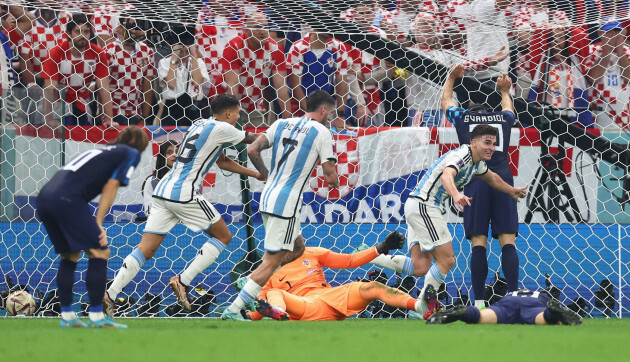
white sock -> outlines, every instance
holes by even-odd
[[[435,263],[433,263],[429,271],[425,276],[424,281],[424,285],[418,299],[421,301],[421,309],[420,313],[424,315],[429,309],[424,301],[424,297],[425,291],[428,285],[432,285],[436,292],[438,291],[441,284],[443,284],[447,274],[443,274]]]
[[[89,312],[89,319],[92,321],[98,321],[104,319],[104,313],[102,312]]]
[[[417,300],[414,306],[415,311],[424,315],[424,313],[422,311],[422,305],[423,303],[421,299]],[[425,307],[426,309],[426,306]]]
[[[381,254],[372,260],[370,263],[399,273],[403,273],[407,275],[413,276],[414,266],[411,258],[401,255],[390,256]]]
[[[260,286],[252,280],[248,278],[247,282],[232,304],[228,307],[229,311],[236,314],[240,312],[244,307],[255,299],[263,288],[264,287]]]
[[[62,319],[67,321],[72,320],[76,318],[77,318],[75,312],[73,311],[69,312],[61,312],[61,315]]]
[[[479,309],[485,308],[485,301],[483,300],[475,300],[474,306]]]
[[[210,266],[217,258],[224,249],[227,246],[215,238],[210,238],[209,241],[204,244],[197,254],[193,261],[180,275],[180,282],[189,287],[194,278],[200,273]]]
[[[135,277],[146,260],[141,252],[136,247],[124,260],[121,268],[116,275],[110,287],[107,291],[109,297],[114,301],[118,295],[127,284]]]

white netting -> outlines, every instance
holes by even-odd
[[[316,89],[325,89],[338,98],[337,116],[333,119],[341,187],[334,191],[314,176],[306,190],[300,221],[308,246],[319,245],[347,253],[364,241],[370,246],[394,229],[405,231],[404,204],[422,174],[436,159],[459,144],[455,129],[445,118],[440,101],[450,65],[465,64],[466,76],[455,88],[457,104],[468,108],[472,102],[500,110],[501,98],[492,81],[504,70],[514,79],[513,94],[518,123],[511,129],[508,154],[515,185],[530,185],[528,198],[518,206],[520,231],[516,243],[520,259],[520,286],[531,288],[545,287],[545,273],[562,292],[560,299],[568,304],[582,297],[590,315],[610,314],[627,316],[630,305],[630,252],[628,223],[630,92],[625,88],[630,76],[630,50],[626,37],[629,21],[626,7],[593,6],[591,2],[498,0],[450,1],[214,1],[34,1],[23,4],[0,1],[3,6],[2,66],[1,217],[0,273],[16,282],[46,293],[54,290],[57,259],[34,210],[37,193],[59,168],[80,153],[115,138],[117,130],[101,126],[143,124],[151,131],[151,142],[128,187],[121,190],[106,221],[112,248],[108,276],[112,278],[124,259],[139,242],[144,228],[143,183],[154,171],[161,144],[168,140],[181,141],[186,127],[197,118],[209,116],[209,100],[218,93],[235,94],[241,101],[243,127],[258,132],[278,119],[303,114],[304,96]],[[246,181],[213,167],[205,177],[203,192],[226,220],[235,238],[219,259],[192,283],[214,293],[209,309],[198,312],[205,315],[232,299],[236,291],[229,285],[235,276],[258,258],[248,250],[261,249],[264,232],[257,206],[263,184],[253,179]],[[154,258],[148,261],[122,295],[139,300],[147,293],[164,298],[158,310],[162,316],[174,312],[164,308],[175,302],[166,283],[190,262],[207,237],[180,226],[173,229]],[[464,238],[462,216],[449,206],[446,217],[451,227],[456,264],[447,277],[445,303],[463,302],[457,293],[471,295],[470,242]],[[333,286],[367,276],[366,272],[378,267],[370,265],[354,270],[326,270]],[[497,240],[490,240],[488,248],[489,279],[500,269],[501,251]],[[82,41],[80,12],[84,13],[92,26]],[[65,29],[72,18],[79,23],[70,41]],[[606,279],[614,296],[595,292]],[[228,156],[246,162],[246,154],[228,148]],[[616,303],[608,312],[596,294]],[[76,284],[83,302],[88,302],[83,282]],[[127,313],[142,314],[135,304]],[[386,271],[391,285],[396,279],[391,271]],[[70,49],[83,41],[84,50]],[[85,270],[86,262],[81,261],[77,270]]]

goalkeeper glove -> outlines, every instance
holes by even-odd
[[[405,238],[403,234],[397,231],[392,231],[385,239],[385,240],[380,243],[376,245],[377,252],[380,254],[388,254],[390,250],[400,249],[404,246]]]

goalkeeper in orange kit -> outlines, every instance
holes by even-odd
[[[341,269],[358,267],[367,264],[375,257],[381,254],[387,254],[389,250],[402,248],[405,239],[401,233],[394,231],[382,242],[373,247],[354,254],[346,254],[336,253],[328,249],[317,247],[306,247],[301,257],[281,267],[271,278],[264,287],[255,303],[257,311],[249,314],[254,321],[265,316],[280,320],[342,320],[365,309],[372,301],[379,300],[393,307],[419,311],[422,303],[436,305],[431,301],[437,297],[434,290],[426,291],[424,301],[420,301],[397,289],[386,286],[378,282],[353,282],[332,288],[325,278],[323,267]],[[292,253],[301,252],[303,245],[297,245]]]

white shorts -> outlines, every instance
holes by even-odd
[[[408,226],[407,231],[407,240],[408,250],[415,243],[419,244],[421,251],[425,252],[433,250],[435,247],[452,241],[452,235],[448,229],[447,224],[439,208],[421,203],[417,198],[409,197],[405,204],[405,212],[406,222]]]
[[[197,197],[194,201],[186,203],[177,203],[153,197],[150,212],[145,227],[144,232],[156,234],[166,234],[176,225],[180,222],[186,226],[194,232],[206,230],[213,224],[219,221],[221,217],[213,205],[201,197]]]
[[[282,250],[292,251],[294,246],[294,241],[300,234],[300,220],[296,217],[288,219],[281,218],[263,213],[263,222],[265,229],[265,233],[264,248],[266,251],[275,252]]]

